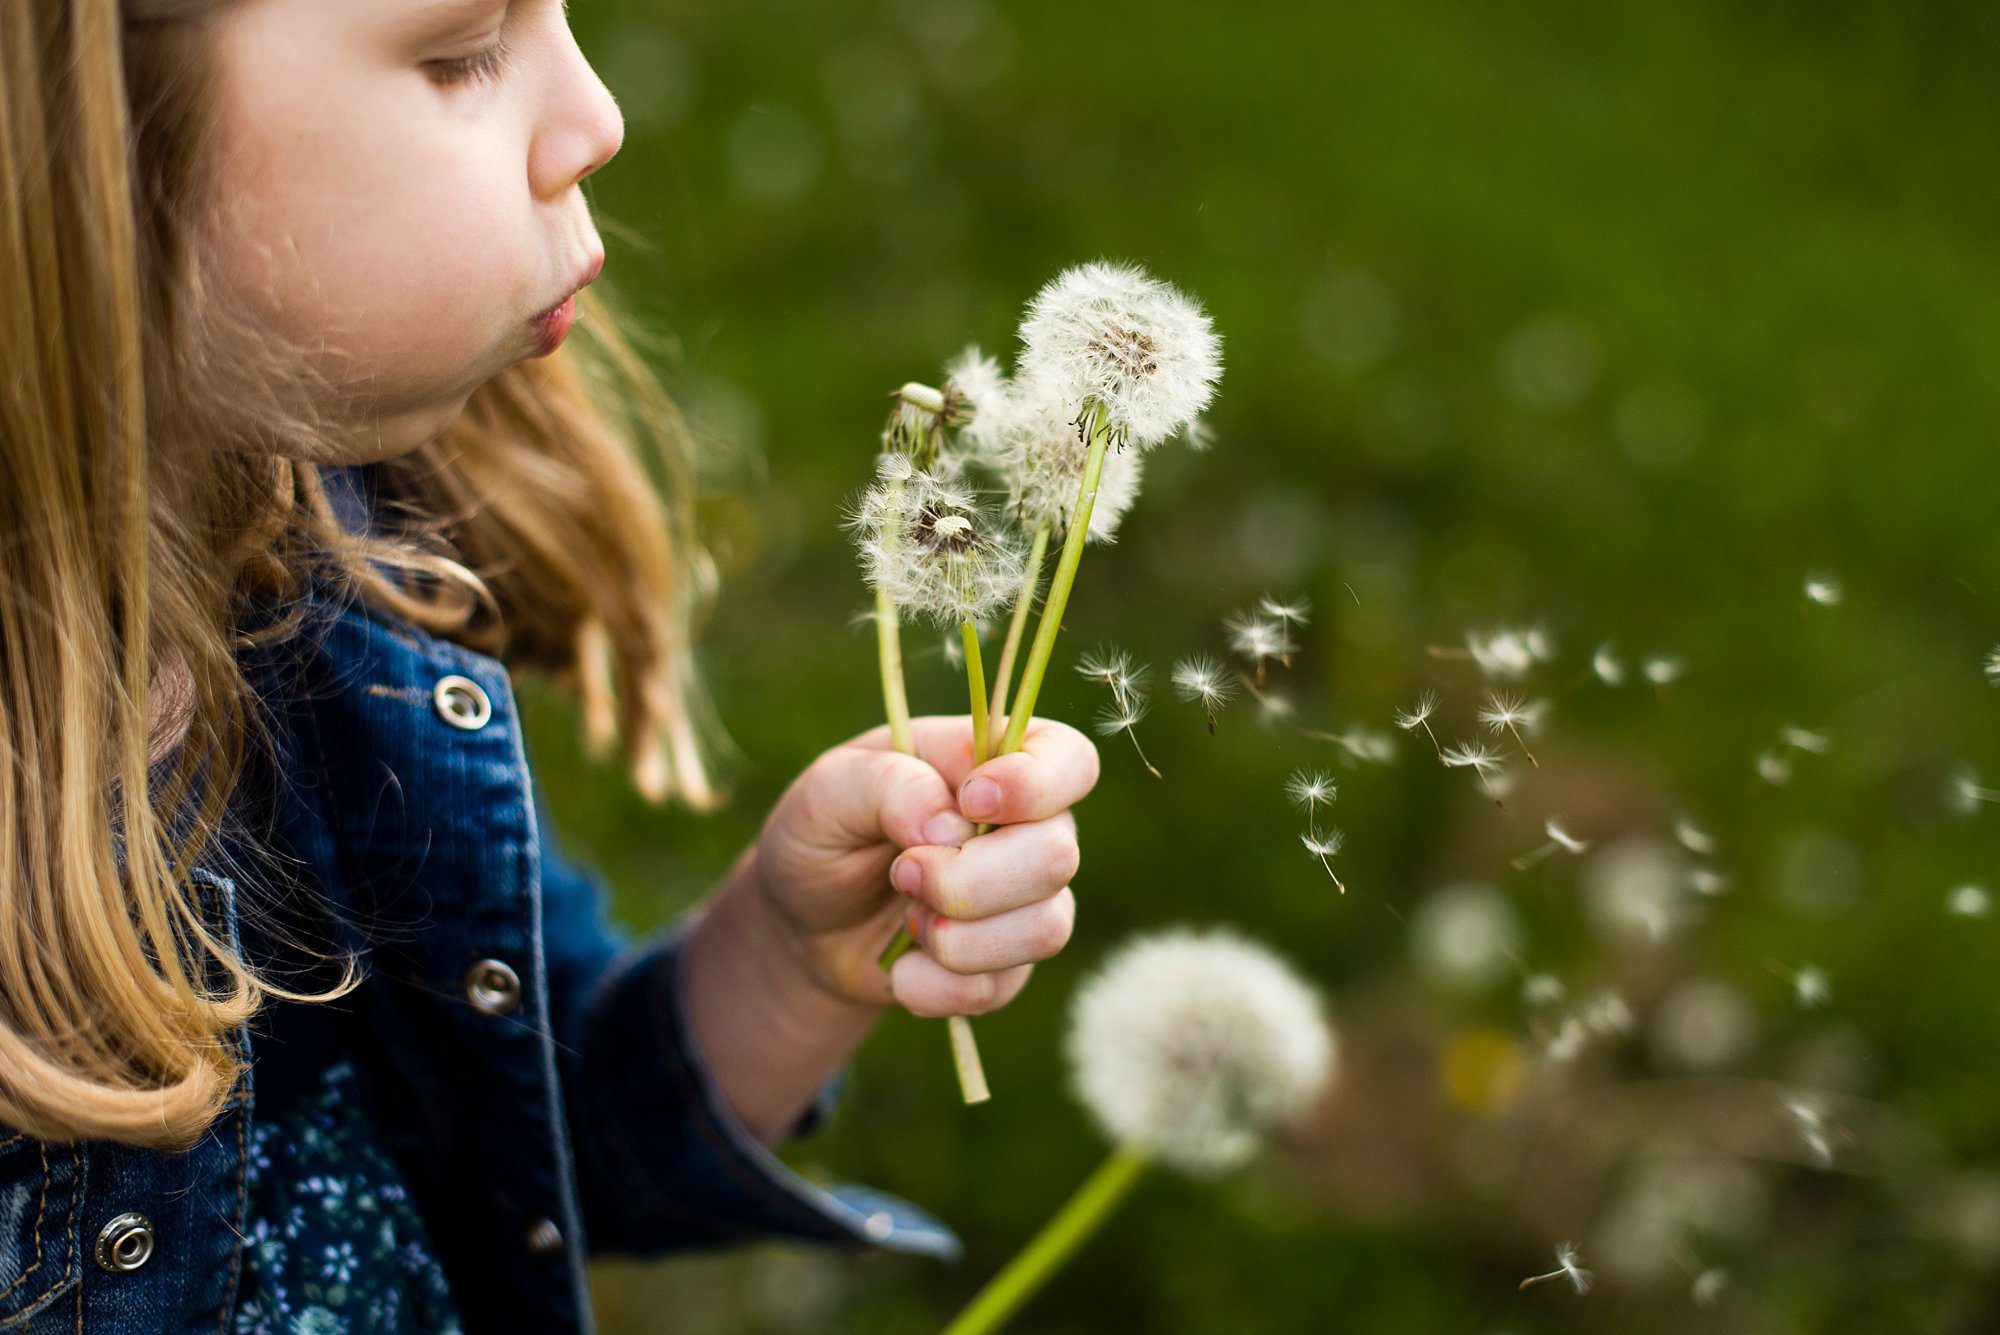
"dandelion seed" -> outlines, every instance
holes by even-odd
[[[1340,746],[1349,758],[1359,763],[1387,764],[1393,760],[1396,752],[1396,741],[1389,734],[1364,728],[1359,725],[1350,725],[1339,734],[1324,738]]]
[[[1197,302],[1133,264],[1093,262],[1066,269],[1035,295],[1021,324],[1020,378],[1073,405],[1100,404],[1115,441],[1148,449],[1184,427],[1208,405],[1221,372],[1220,342]]]
[[[1285,622],[1253,612],[1244,611],[1230,614],[1223,623],[1235,653],[1253,662],[1259,686],[1264,683],[1267,662],[1275,658],[1288,669],[1291,665],[1291,656],[1298,648],[1291,638]]]
[[[1542,703],[1524,704],[1519,698],[1496,692],[1490,692],[1487,697],[1487,705],[1478,711],[1477,718],[1479,723],[1495,733],[1505,731],[1512,734],[1533,766],[1540,766],[1527,744],[1522,730],[1534,731],[1538,726],[1541,713],[1544,707]]]
[[[1712,868],[1696,867],[1690,869],[1687,876],[1689,888],[1703,897],[1713,898],[1725,893],[1729,885],[1729,877]]]
[[[1517,630],[1500,630],[1486,636],[1468,632],[1465,638],[1467,649],[1480,671],[1490,678],[1519,678],[1528,672],[1537,658],[1528,634]]]
[[[1796,749],[1818,754],[1824,754],[1830,749],[1831,741],[1826,735],[1787,725],[1779,731],[1783,743]]]
[[[1786,1100],[1785,1109],[1814,1163],[1821,1167],[1830,1167],[1834,1161],[1831,1132],[1823,1111],[1815,1100],[1805,1094],[1794,1094]]]
[[[1592,661],[1592,668],[1597,677],[1607,686],[1618,686],[1624,681],[1626,669],[1624,663],[1615,653],[1611,644],[1607,642],[1596,649]]]
[[[1259,722],[1267,726],[1291,719],[1295,715],[1296,707],[1288,696],[1276,691],[1258,697]]]
[[[1947,897],[1947,912],[1954,916],[1966,918],[1983,918],[1989,915],[1991,904],[1990,894],[1983,885],[1967,884],[1954,888]]]
[[[1439,707],[1439,699],[1435,692],[1425,691],[1420,697],[1415,707],[1409,710],[1398,710],[1395,715],[1395,724],[1400,730],[1411,731],[1421,727],[1431,739],[1435,750],[1442,756],[1442,748],[1430,726],[1429,720]]]
[[[1681,816],[1675,823],[1675,838],[1688,850],[1698,855],[1706,856],[1712,854],[1716,847],[1714,839],[1690,818]]]
[[[1555,1279],[1566,1279],[1578,1295],[1586,1294],[1590,1289],[1594,1280],[1594,1272],[1581,1266],[1578,1255],[1572,1244],[1563,1241],[1556,1250],[1557,1268],[1547,1273],[1528,1277],[1521,1282],[1519,1287],[1523,1290],[1537,1283]]]
[[[1346,888],[1330,864],[1330,859],[1338,854],[1344,845],[1345,834],[1338,829],[1330,829],[1322,834],[1310,828],[1299,837],[1310,854],[1321,864],[1333,881],[1341,894],[1345,894]]]
[[[1007,511],[1025,532],[1047,526],[1054,540],[1066,535],[1076,510],[1089,452],[1077,448],[1075,408],[1070,402],[1030,386],[1014,388],[1003,416],[984,440],[983,453],[1008,486]],[[1142,462],[1139,450],[1115,448],[1106,452],[1090,514],[1087,542],[1113,543],[1123,518],[1137,498],[1142,482]]]
[[[1189,420],[1183,429],[1182,437],[1189,450],[1206,453],[1215,446],[1215,434],[1202,415],[1198,414]]]
[[[1708,1308],[1715,1305],[1727,1284],[1728,1274],[1726,1270],[1716,1267],[1710,1267],[1700,1272],[1694,1279],[1691,1286],[1691,1298],[1698,1307]]]
[[[1118,705],[1124,707],[1136,701],[1143,702],[1148,692],[1151,672],[1151,666],[1136,664],[1129,652],[1109,646],[1102,646],[1081,656],[1075,668],[1084,678],[1105,686],[1111,690]]]
[[[1025,570],[1025,554],[976,505],[972,497],[949,480],[913,466],[911,459],[894,453],[880,456],[877,485],[869,489],[847,523],[856,537],[868,582],[897,607],[947,623],[977,622],[1014,596]]]
[[[1301,1115],[1319,1099],[1333,1074],[1336,1041],[1315,991],[1273,952],[1226,929],[1173,928],[1127,941],[1080,989],[1073,1004],[1066,1044],[1072,1087],[1109,1137],[1196,1177],[1213,1177],[1248,1162],[1273,1128]]]
[[[1977,813],[1983,803],[2000,802],[2000,791],[1981,786],[1977,771],[1969,765],[1960,764],[1952,771],[1946,794],[1948,804],[1955,813],[1969,816]]]
[[[1568,833],[1557,819],[1552,818],[1545,822],[1547,841],[1535,849],[1512,860],[1512,865],[1517,869],[1524,870],[1559,850],[1578,855],[1590,848],[1589,841],[1576,838]]]
[[[1446,767],[1468,767],[1474,770],[1488,794],[1496,804],[1501,804],[1501,797],[1495,786],[1496,779],[1501,775],[1503,768],[1498,756],[1479,742],[1459,743],[1442,751],[1439,758]]]
[[[1289,799],[1295,804],[1305,809],[1310,817],[1321,805],[1329,805],[1338,797],[1337,786],[1332,777],[1322,772],[1300,770],[1293,773],[1287,781],[1286,792]]]
[[[1805,596],[1813,603],[1828,607],[1837,606],[1843,601],[1844,593],[1841,583],[1836,577],[1830,574],[1815,574],[1806,578],[1804,585]]]
[[[1559,978],[1546,972],[1531,975],[1523,982],[1522,993],[1523,1001],[1528,1005],[1538,1007],[1556,1004],[1562,1001],[1566,995],[1566,988]]]
[[[1989,683],[1996,687],[2000,687],[2000,645],[1996,645],[1987,655],[1983,663],[1984,674]]]
[[[1206,713],[1209,732],[1213,735],[1218,731],[1216,714],[1234,698],[1236,688],[1225,667],[1221,662],[1207,655],[1196,655],[1177,662],[1172,669],[1171,679],[1175,690],[1184,700],[1201,703]]]
[[[943,655],[948,663],[955,669],[963,668],[965,658],[962,635],[958,632],[948,630],[941,635],[941,646]]]
[[[1647,658],[1642,665],[1642,673],[1649,681],[1659,686],[1668,685],[1679,679],[1685,673],[1685,660],[1677,656],[1660,655]]]
[[[1128,736],[1146,769],[1157,778],[1163,777],[1143,751],[1136,736],[1135,725],[1145,717],[1150,707],[1143,695],[1122,696],[1099,712],[1095,725],[1098,735],[1108,737],[1123,732]]]
[[[1275,619],[1288,629],[1307,625],[1310,608],[1309,600],[1301,596],[1287,602],[1279,602],[1268,594],[1259,599],[1258,610],[1264,615]]]
[[[1831,996],[1830,984],[1823,970],[1815,966],[1807,966],[1798,970],[1793,976],[1792,983],[1797,1003],[1804,1009],[1814,1009],[1828,1002]]]
[[[1792,761],[1775,752],[1767,750],[1759,753],[1754,763],[1756,771],[1764,781],[1774,786],[1780,786],[1789,782],[1793,773]]]
[[[945,392],[959,400],[959,435],[989,460],[997,455],[1020,401],[1000,363],[985,354],[976,344],[967,346],[958,357],[946,365]]]

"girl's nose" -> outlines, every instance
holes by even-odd
[[[624,119],[615,99],[593,69],[564,24],[561,49],[552,82],[543,122],[535,139],[530,166],[531,178],[537,197],[553,200],[611,160],[623,145]]]

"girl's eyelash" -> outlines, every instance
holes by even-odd
[[[509,51],[503,35],[492,46],[464,57],[427,61],[426,66],[437,83],[444,85],[454,85],[483,81],[496,78],[504,68]]]

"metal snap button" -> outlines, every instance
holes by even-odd
[[[490,1014],[505,1014],[519,1005],[521,986],[517,973],[503,961],[489,958],[477,961],[468,971],[464,980],[464,994],[475,1007]]]
[[[113,1272],[125,1272],[135,1270],[144,1265],[153,1253],[154,1241],[150,1220],[139,1212],[126,1212],[113,1217],[102,1229],[95,1243],[95,1257],[101,1268]]]
[[[536,1219],[529,1228],[526,1240],[528,1250],[537,1255],[554,1255],[560,1253],[564,1245],[563,1237],[553,1221],[544,1217]]]
[[[475,680],[459,675],[448,675],[439,679],[434,688],[434,704],[442,718],[452,726],[469,731],[482,729],[492,717],[492,705],[487,693]]]
[[[864,1222],[864,1229],[870,1238],[877,1241],[885,1241],[894,1230],[894,1218],[888,1211],[877,1211],[868,1215]]]

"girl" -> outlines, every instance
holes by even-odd
[[[572,40],[561,0],[15,0],[0,9],[0,1331],[572,1331],[592,1328],[585,1259],[783,1236],[954,1256],[958,1240],[914,1205],[862,1187],[812,1184],[771,1152],[828,1116],[851,1054],[890,1004],[930,1017],[1002,1007],[1071,934],[1076,803],[1096,782],[1096,751],[1073,729],[1038,720],[1023,751],[972,769],[968,718],[919,720],[917,757],[896,754],[880,728],[827,751],[794,782],[709,900],[653,939],[634,941],[608,922],[601,880],[562,856],[528,774],[509,670],[539,668],[575,693],[593,746],[616,744],[641,791],[709,807],[712,730],[690,664],[690,629],[709,587],[666,403],[589,292],[603,256],[580,185],[620,148],[621,116]],[[873,959],[907,912],[920,945],[884,976]],[[663,443],[664,506],[638,450]]]

